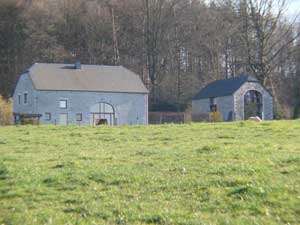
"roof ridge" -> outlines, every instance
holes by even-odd
[[[38,65],[72,65],[75,63],[50,63],[40,62],[36,62],[31,66]],[[99,66],[114,67],[122,67],[128,69],[122,65],[116,65],[100,64],[82,64],[80,65],[87,66]]]
[[[123,66],[119,65],[82,65],[82,69],[76,71],[72,66],[74,64],[50,63],[34,63],[29,69],[29,74],[34,85],[39,90],[50,90],[73,91],[85,91],[108,92],[135,93],[148,93],[147,89],[143,83],[139,75]]]
[[[194,100],[215,97],[223,96],[227,96],[231,95],[246,82],[258,82],[258,80],[254,77],[250,75],[246,74],[242,74],[236,77],[227,78],[227,79],[216,80],[208,84],[193,98]]]

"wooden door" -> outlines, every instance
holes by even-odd
[[[62,113],[64,114],[60,114],[59,117],[59,125],[68,125],[68,114]]]

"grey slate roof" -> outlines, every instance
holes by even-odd
[[[245,75],[240,75],[242,76],[222,80],[218,80],[211,83],[204,87],[193,99],[193,100],[209,98],[216,97],[226,96],[231,95],[236,91],[246,82],[257,82],[259,81],[255,78],[251,76]]]
[[[57,64],[35,63],[28,71],[34,86],[37,90],[51,90],[74,91],[84,91],[107,92],[136,93],[149,93],[138,75],[121,66],[88,65],[81,65],[81,69],[75,69],[73,64]]]

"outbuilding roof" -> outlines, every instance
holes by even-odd
[[[193,99],[194,100],[209,98],[216,97],[226,96],[231,95],[236,91],[246,82],[257,82],[259,81],[255,78],[251,76],[244,74],[240,76],[227,79],[219,80],[210,83],[201,90]]]
[[[149,93],[138,75],[122,66],[87,65],[81,65],[81,69],[76,69],[73,64],[57,64],[39,63],[35,63],[28,71],[34,86],[37,90],[51,90],[74,91],[84,91],[107,92],[136,93]]]

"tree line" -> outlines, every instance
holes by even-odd
[[[300,44],[299,35],[300,29],[297,17],[293,18],[287,17],[286,10],[288,6],[284,0],[221,0],[215,1],[191,0],[34,0],[0,0],[0,92],[6,99],[12,95],[14,85],[20,74],[35,62],[62,63],[74,63],[74,58],[71,53],[75,53],[84,64],[95,64],[123,65],[139,74],[150,91],[151,110],[181,111],[188,108],[191,98],[205,85],[213,80],[234,77],[244,73],[252,74],[273,93],[277,117],[299,115],[300,97]]]

